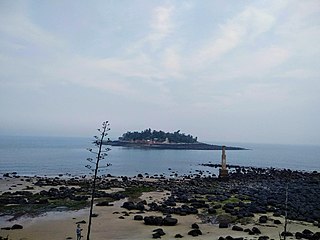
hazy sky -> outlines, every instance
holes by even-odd
[[[212,0],[192,1],[112,0],[94,1],[70,1],[48,0],[20,1],[0,0],[0,135],[43,135],[92,137],[104,119],[111,122],[111,136],[117,137],[126,131],[141,130],[148,128],[167,131],[180,130],[198,137],[200,141],[214,141],[219,144],[230,141],[241,142],[320,144],[320,0],[260,1]]]

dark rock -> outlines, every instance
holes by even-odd
[[[282,216],[281,215],[281,213],[277,212],[276,211],[273,215],[273,216],[278,217]]]
[[[87,221],[84,220],[76,222],[76,224],[86,224],[86,222]]]
[[[178,220],[175,218],[169,217],[167,217],[163,219],[163,225],[166,226],[173,226],[177,224]]]
[[[158,229],[154,229],[153,232],[159,232],[164,233],[161,235],[165,235],[165,234],[162,228],[156,228]]]
[[[23,226],[18,224],[14,224],[11,228],[11,230],[23,229]]]
[[[313,232],[307,229],[303,230],[302,233],[306,235],[311,235],[309,236],[313,235]]]
[[[172,199],[169,199],[164,202],[165,205],[173,207],[176,206],[176,202]]]
[[[305,229],[302,233],[300,232],[296,232],[295,235],[296,239],[303,239],[316,240],[320,239],[320,234],[319,232],[314,234],[313,233],[313,232],[307,229]]]
[[[239,226],[234,226],[233,225],[232,230],[237,231],[243,231],[243,228]]]
[[[134,220],[138,221],[142,221],[143,220],[143,216],[141,215],[135,215],[134,218]]]
[[[269,238],[269,236],[261,236],[257,239],[260,240],[268,240]]]
[[[194,237],[201,235],[202,235],[202,234],[201,230],[197,229],[194,229],[190,231],[189,230],[188,235],[190,235]]]
[[[209,208],[209,205],[204,202],[206,201],[200,200],[193,200],[193,203],[192,201],[191,206],[197,209],[202,208]]]
[[[153,239],[156,239],[161,238],[161,234],[157,232],[153,234],[152,235]]]
[[[199,229],[199,225],[195,223],[193,223],[191,227],[193,229]]]
[[[96,206],[113,206],[108,204],[111,204],[107,201],[102,201],[104,202],[97,203]]]
[[[317,233],[314,233],[312,237],[311,236],[310,240],[320,240],[320,232],[315,232]]]
[[[218,209],[222,207],[222,205],[221,204],[217,204],[213,206],[213,208]]]
[[[220,223],[219,224],[219,228],[228,228],[229,226],[229,224],[224,222]]]
[[[257,227],[253,227],[252,230],[253,234],[261,234],[261,232]]]
[[[138,210],[143,211],[145,208],[144,204],[146,203],[143,201],[142,201],[136,204],[133,202],[124,202],[122,206],[124,208],[128,210]]]
[[[245,238],[241,237],[233,238],[234,237],[228,236],[226,237],[225,238],[225,240],[242,240]],[[220,239],[220,238],[219,237],[219,239]],[[223,238],[223,239],[224,239],[224,238]]]
[[[124,202],[122,206],[124,208],[130,210],[135,210],[136,208],[135,204],[132,202]]]
[[[11,230],[11,227],[4,227],[2,228],[0,229],[2,230]]]
[[[259,218],[259,223],[266,223],[268,219],[268,217],[264,215]]]
[[[144,218],[144,224],[146,225],[150,225],[161,226],[163,221],[162,217],[154,216],[147,216],[145,217]]]
[[[162,217],[158,217],[151,216],[149,217],[144,217],[144,221],[146,225],[150,225],[161,226],[163,222],[163,221]]]
[[[211,214],[216,214],[217,212],[215,208],[208,208],[208,213]]]
[[[304,238],[304,234],[303,234],[300,232],[296,232],[295,234],[295,238],[298,239]]]
[[[44,198],[42,198],[34,202],[36,204],[48,204],[49,203],[48,199]]]
[[[275,221],[274,219],[274,224],[278,224],[276,225],[281,224],[281,221],[276,219]]]
[[[162,236],[166,234],[163,230],[162,228],[159,228],[152,231],[159,234],[158,235]]]
[[[135,207],[135,209],[141,211],[145,210],[145,208],[144,204],[146,204],[146,203],[142,201],[138,203],[137,203]]]
[[[173,237],[178,238],[182,238],[184,237],[180,234],[177,234]]]
[[[282,231],[281,236],[292,236],[294,235],[290,232],[283,232]]]

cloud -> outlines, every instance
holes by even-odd
[[[121,99],[128,99],[135,102],[146,102],[161,105],[170,105],[171,101],[167,87],[162,80],[164,77],[160,70],[154,67],[146,56],[140,55],[129,59],[117,58],[92,58],[80,56],[65,57],[63,62],[55,61],[52,64],[40,67],[45,74],[45,78],[55,84],[61,84],[67,88],[73,85],[88,88],[96,89]],[[40,78],[35,81],[41,81]]]
[[[20,50],[26,44],[31,44],[35,46],[40,46],[45,47],[62,45],[64,43],[60,39],[56,38],[56,37],[32,22],[29,16],[27,15],[26,10],[23,9],[17,12],[1,13],[0,18],[1,23],[0,26],[0,34],[8,40],[12,46],[19,46]]]
[[[174,47],[169,47],[164,50],[164,54],[163,61],[164,69],[168,74],[168,76],[170,76],[174,77],[178,79],[181,77],[182,77],[181,70],[182,69],[181,62],[181,57],[178,52]]]
[[[277,37],[279,42],[291,49],[292,52],[298,57],[308,58],[312,56],[312,59],[320,53],[320,48],[318,47],[320,40],[320,28],[319,24],[320,6],[319,1],[311,1],[295,1],[290,4],[287,9],[283,12],[280,20],[274,32]]]
[[[219,25],[219,33],[214,35],[209,41],[204,43],[202,48],[196,51],[196,52],[192,58],[192,65],[196,64],[198,67],[203,66],[207,66],[207,64],[217,60],[246,41],[251,41],[255,38],[261,34],[267,32],[271,28],[274,23],[274,17],[270,14],[262,10],[250,6],[246,8],[242,12],[226,21],[226,23]]]
[[[284,88],[280,84],[272,83],[253,83],[245,87],[240,91],[239,91],[235,94],[235,98],[238,103],[244,102],[247,105],[256,106],[254,107],[258,108],[265,106],[270,106],[274,107],[274,104],[286,102],[289,98],[289,96],[288,89]]]
[[[174,11],[174,5],[166,6],[159,6],[155,7],[152,11],[150,20],[149,25],[149,32],[142,38],[138,41],[132,44],[128,47],[128,51],[130,54],[134,54],[138,52],[143,52],[148,50],[152,52],[158,49],[162,46],[162,41],[166,39],[174,30],[174,24],[172,20],[172,16]]]
[[[305,68],[295,68],[297,69],[292,69],[282,72],[281,72],[276,76],[280,78],[295,79],[308,79],[312,78],[316,79],[319,75],[320,77],[320,72],[318,71],[313,70]]]
[[[244,111],[247,113],[254,113],[259,114],[263,109],[274,110],[278,108],[281,109],[285,105],[292,100],[291,98],[289,89],[284,85],[280,83],[257,82],[253,82],[236,87],[225,92],[218,92],[212,95],[209,102],[207,98],[205,101],[202,100],[192,103],[192,108],[196,108],[205,115],[206,113],[214,111],[215,112],[227,112],[232,113],[236,115],[239,111]]]
[[[154,13],[153,18],[151,24],[152,32],[148,37],[150,41],[160,41],[171,33],[173,29],[173,24],[171,20],[172,13],[175,7],[171,6],[167,7],[163,6],[159,6],[154,9]]]
[[[262,48],[255,52],[247,53],[238,57],[234,59],[233,64],[236,63],[234,66],[230,66],[229,71],[225,76],[233,79],[235,78],[239,79],[244,78],[256,78],[260,79],[261,78],[265,79],[265,77],[272,75],[275,69],[286,62],[290,58],[290,53],[288,49],[276,46],[269,46],[271,47]]]

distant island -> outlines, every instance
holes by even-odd
[[[128,147],[135,148],[158,149],[164,149],[187,150],[221,150],[223,145],[215,145],[198,142],[198,139],[189,134],[181,133],[180,130],[172,133],[168,132],[152,130],[150,128],[140,132],[127,132],[122,135],[118,140],[113,141],[109,139],[103,142],[106,145]],[[244,148],[238,147],[226,146],[226,150],[247,150]]]

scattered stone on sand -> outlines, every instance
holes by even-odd
[[[23,229],[23,226],[18,224],[14,224],[11,228],[11,230]]]
[[[152,231],[155,233],[152,234],[153,238],[161,238],[161,236],[164,236],[166,234],[163,230],[162,228],[159,228]]]
[[[220,223],[219,224],[219,228],[228,228],[229,226],[229,224],[224,222]]]
[[[274,224],[280,225],[281,224],[282,224],[280,220],[276,219],[274,220]]]
[[[259,230],[257,227],[253,227],[252,230],[251,230],[253,234],[261,234],[260,228]]]
[[[134,220],[138,221],[142,221],[143,220],[143,216],[141,215],[135,215],[134,218]]]
[[[201,235],[202,235],[202,233],[200,229],[193,229],[189,231],[188,234],[189,235],[193,236],[194,237]]]
[[[76,222],[76,224],[86,224],[86,221],[85,220],[81,220],[81,221]]]
[[[236,226],[236,225],[232,227],[232,230],[237,231],[243,231],[243,228],[239,226]]]
[[[264,215],[262,216],[260,216],[259,221],[259,223],[267,223],[268,217]]]
[[[179,234],[177,234],[173,237],[178,238],[183,238],[183,235]]]

